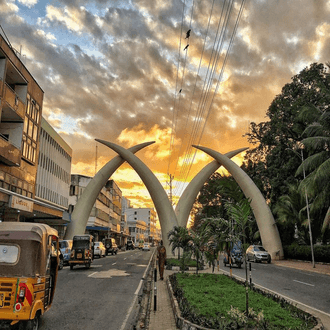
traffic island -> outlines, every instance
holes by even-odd
[[[216,304],[218,310],[221,303],[225,303],[226,308],[231,304],[225,302],[225,295],[221,296],[221,288],[215,295],[211,287],[204,285],[203,277],[207,277],[206,282],[210,283],[215,280],[217,289],[223,285],[227,288],[232,285],[232,281],[238,286],[232,291],[231,296],[234,296],[239,291],[243,292],[243,300],[245,300],[245,283],[236,278],[221,274],[204,274],[199,276],[190,274],[180,274],[176,273],[169,276],[167,280],[167,286],[174,315],[176,324],[179,329],[191,330],[230,329],[237,329],[241,328],[248,329],[284,329],[293,328],[319,330],[324,329],[322,322],[317,317],[298,308],[293,304],[280,296],[253,286],[252,285],[249,291],[251,307],[256,307],[255,299],[259,299],[257,305],[264,306],[263,310],[253,309],[249,309],[250,318],[244,320],[245,314],[237,308],[232,308],[224,313],[207,317],[208,313],[212,314],[211,308],[212,304]],[[189,302],[189,300],[201,301],[204,309],[202,313]],[[187,278],[192,283],[185,282],[185,291],[180,286],[182,281],[181,277]],[[194,280],[198,280],[198,285],[191,280],[188,276],[194,276]],[[189,290],[189,286],[198,288],[196,292]],[[277,314],[278,319],[270,317]],[[281,325],[288,322],[286,327]]]

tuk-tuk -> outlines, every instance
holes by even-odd
[[[39,317],[45,313],[51,306],[54,296],[58,272],[59,259],[58,234],[56,230],[45,224],[17,222],[0,222],[0,329],[6,329],[20,321],[24,329],[38,329]],[[57,248],[54,248],[54,243]]]
[[[85,235],[77,235],[73,237],[73,242],[69,263],[71,271],[75,265],[85,265],[86,268],[90,268],[92,262],[94,258],[94,238],[93,236],[88,234],[83,234]]]

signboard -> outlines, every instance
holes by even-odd
[[[33,202],[17,196],[11,195],[9,201],[9,206],[12,208],[30,212],[33,212]]]

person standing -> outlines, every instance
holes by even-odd
[[[162,239],[160,242],[160,246],[158,246],[157,251],[158,266],[159,268],[160,280],[163,280],[164,268],[164,267],[166,263],[166,249],[164,245]]]

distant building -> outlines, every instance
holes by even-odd
[[[8,41],[0,34],[0,221],[8,221],[45,222],[50,218],[59,220],[63,218],[64,207],[58,205],[36,197],[36,182],[38,165],[40,142],[39,138],[42,120],[42,109],[44,92],[22,62]]]
[[[71,179],[71,171],[72,149],[51,126],[42,116],[41,122],[39,155],[38,160],[38,165],[35,199],[48,203],[63,210],[63,215],[62,219],[55,219],[51,218],[42,220],[55,228],[59,231],[60,237],[63,237],[65,232],[65,226],[70,220],[68,211],[69,201],[69,194]]]
[[[128,224],[129,232],[131,238],[135,245],[137,248],[140,241],[148,242],[148,228],[147,224],[143,221],[138,220],[136,221],[128,220]]]
[[[156,243],[160,241],[160,231],[157,230],[157,214],[153,208],[126,208],[126,215],[127,221],[131,235],[137,230],[134,229],[136,221],[142,221],[146,223],[147,228],[145,234],[145,241],[152,244]]]
[[[131,235],[130,237],[129,229],[127,221],[126,212],[127,208],[130,208],[130,200],[125,197],[122,197],[121,217],[121,232],[125,234],[124,237],[122,244],[126,244],[127,243],[127,239],[132,239]]]
[[[113,180],[109,180],[101,190],[91,211],[86,228],[86,232],[94,236],[96,241],[100,241],[106,237],[111,237],[115,238],[118,245],[123,245],[124,240],[127,235],[121,231],[121,209],[122,193],[119,187]],[[92,179],[92,177],[74,174],[71,177],[71,181],[69,201],[70,206],[69,207],[71,214],[74,208],[74,207],[88,184]]]

